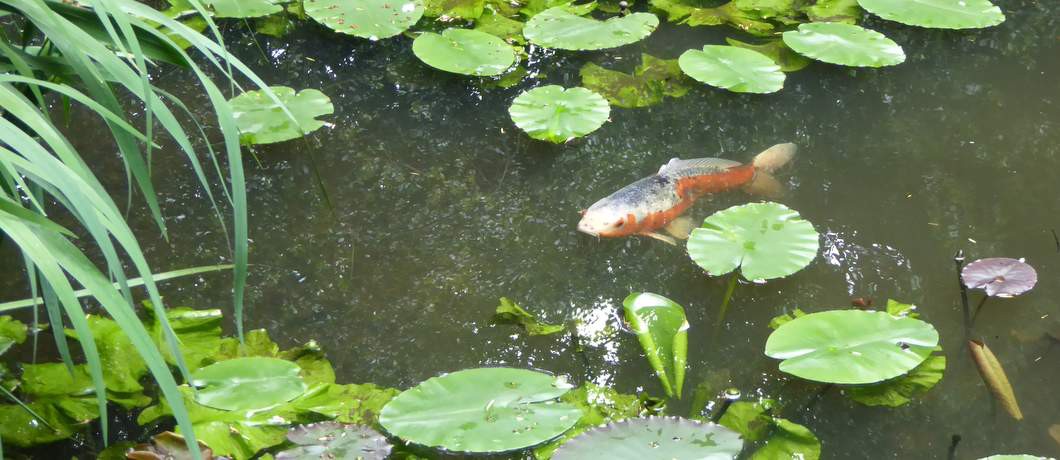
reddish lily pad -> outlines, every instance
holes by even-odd
[[[1033,267],[1026,263],[1022,259],[1002,258],[984,258],[969,264],[962,270],[962,280],[967,287],[973,289],[983,289],[988,296],[1005,298],[1019,295],[1033,288],[1037,281],[1037,274]]]

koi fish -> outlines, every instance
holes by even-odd
[[[769,174],[790,161],[798,150],[793,143],[777,144],[757,155],[749,165],[730,160],[717,158],[702,158],[683,160],[674,158],[660,168],[656,174],[639,180],[598,201],[583,212],[577,230],[597,237],[622,237],[634,235],[644,235],[676,245],[676,238],[686,239],[693,226],[690,218],[680,216],[700,197],[706,194],[744,187],[748,192],[769,195],[777,195],[784,187]],[[673,236],[659,234],[660,228]]]

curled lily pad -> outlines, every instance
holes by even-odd
[[[569,391],[571,386],[560,378],[536,371],[508,368],[478,368],[460,371],[429,379],[395,397],[381,410],[379,422],[389,433],[412,443],[459,452],[501,452],[525,448],[551,440],[574,426],[582,412],[571,404],[554,401]]]
[[[264,144],[280,142],[301,137],[322,127],[324,122],[316,119],[316,117],[333,113],[334,109],[330,99],[320,91],[313,89],[308,89],[298,92],[292,88],[281,86],[269,87],[294,118],[293,119],[263,91],[249,91],[237,96],[229,101],[241,135],[241,141],[246,144]]]
[[[338,32],[373,40],[391,37],[399,34],[418,22],[424,12],[424,4],[422,0],[304,0],[303,6],[306,14],[314,20]]]
[[[701,228],[693,229],[687,244],[688,253],[695,262],[712,276],[723,275],[739,268],[743,277],[750,280],[762,280],[778,278],[793,274],[808,265],[815,257],[819,247],[818,234],[810,223],[802,218],[796,211],[778,203],[764,202],[732,207],[714,214],[705,219]]]
[[[863,9],[883,18],[909,25],[933,28],[958,29],[981,28],[994,26],[1003,22],[1006,18],[1000,9],[988,0],[857,0]]]
[[[276,460],[300,460],[310,459],[333,460],[383,460],[389,455],[391,448],[385,437],[369,427],[357,425],[346,425],[334,422],[322,422],[313,424],[297,426],[287,433],[287,439],[298,446],[281,452],[276,455]]]
[[[1005,298],[1019,295],[1030,290],[1037,284],[1037,274],[1034,268],[1022,260],[1009,258],[984,258],[971,263],[964,267],[961,274],[963,283],[970,289],[983,289],[988,296]]]
[[[489,76],[503,74],[513,63],[516,57],[513,49],[500,38],[492,34],[476,30],[449,28],[440,33],[425,32],[419,35],[413,43],[413,51],[417,58],[430,66],[444,71],[466,75]]]
[[[971,340],[968,343],[969,350],[980,374],[988,388],[1007,413],[1016,420],[1022,420],[1023,416],[1013,389],[1000,362],[994,354],[983,342]]]
[[[900,46],[882,34],[855,25],[842,23],[808,23],[799,25],[798,30],[783,32],[783,41],[793,50],[805,56],[824,62],[841,65],[865,67],[878,67],[894,65],[904,62],[905,54]]]
[[[553,460],[594,460],[599,459],[622,460],[671,459],[676,460],[725,459],[735,459],[743,447],[743,442],[738,433],[724,426],[676,417],[648,417],[629,419],[604,426],[587,432],[562,445],[553,456]]]
[[[632,331],[637,335],[647,358],[663,385],[667,395],[681,397],[687,361],[687,332],[689,325],[683,307],[670,299],[653,293],[632,293],[623,302],[625,317]]]
[[[200,388],[195,397],[196,402],[209,407],[230,411],[241,410],[255,410],[290,401],[304,393],[307,387],[299,374],[301,369],[296,363],[282,359],[261,357],[228,359],[205,367],[193,373],[192,385]]]
[[[577,87],[566,89],[555,84],[532,89],[521,94],[514,100],[509,110],[510,115],[514,123],[533,138],[558,143],[562,143],[586,135],[599,128],[609,118],[610,106],[602,96],[585,88]]]
[[[772,59],[758,52],[733,46],[705,45],[702,50],[687,50],[679,58],[679,65],[684,73],[701,82],[735,92],[756,93],[771,93],[782,89],[785,78],[784,74]]]
[[[570,50],[597,50],[617,47],[640,41],[652,33],[658,25],[658,17],[649,13],[635,13],[602,21],[578,15],[561,6],[548,9],[534,16],[526,23],[523,32],[527,40],[543,47]]]
[[[842,384],[868,384],[890,379],[907,373],[927,359],[938,344],[938,332],[929,323],[909,317],[896,317],[885,312],[852,310],[834,310],[805,315],[786,322],[774,331],[766,341],[765,355],[782,360],[779,367],[781,371],[813,381]]]

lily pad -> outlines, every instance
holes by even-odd
[[[586,382],[580,387],[570,391],[561,397],[561,401],[573,404],[581,411],[582,415],[574,426],[560,437],[546,444],[541,445],[533,449],[534,457],[538,460],[549,460],[556,449],[563,444],[586,431],[608,423],[641,416],[646,412],[646,401],[636,395],[619,393],[613,389],[596,385],[590,382]]]
[[[877,67],[896,65],[905,61],[905,53],[901,47],[881,33],[850,24],[825,22],[801,24],[797,30],[783,33],[783,41],[793,50],[805,56],[824,62],[848,66]]]
[[[533,138],[558,143],[566,142],[574,138],[586,135],[599,128],[609,118],[610,106],[602,96],[585,88],[577,87],[566,89],[555,84],[532,89],[521,94],[514,100],[509,110],[510,116],[515,124]]]
[[[687,50],[679,58],[679,65],[684,73],[701,82],[735,92],[752,93],[773,93],[783,88],[785,77],[779,66],[770,58],[758,52],[733,46],[705,45],[702,50]]]
[[[304,393],[307,387],[299,375],[301,369],[297,364],[283,359],[259,357],[233,359],[219,362],[200,369],[193,374],[191,384],[200,388],[196,395],[196,401],[205,406],[223,410],[256,410],[289,401]]]
[[[882,18],[909,25],[932,28],[957,29],[983,28],[998,25],[1004,21],[1005,17],[1000,8],[987,0],[857,0],[862,8]]]
[[[1054,460],[1049,458],[1025,454],[997,454],[987,457],[982,458],[978,460]]]
[[[542,47],[569,50],[597,50],[617,47],[640,41],[652,33],[658,25],[658,17],[649,13],[635,13],[624,16],[615,17],[602,21],[578,15],[563,7],[552,7],[534,16],[525,25],[523,32],[527,40]]]
[[[420,0],[304,0],[304,10],[307,15],[316,21],[338,32],[372,40],[387,38],[400,34],[416,23],[424,15],[424,2]]]
[[[496,36],[489,33],[476,30],[449,28],[440,33],[425,32],[419,35],[413,43],[413,51],[417,58],[434,68],[453,73],[478,76],[489,76],[502,74],[514,63],[515,55],[512,47]]]
[[[744,42],[727,37],[726,42],[731,46],[752,50],[760,53],[770,58],[779,66],[781,71],[786,72],[794,72],[802,69],[811,63],[809,59],[796,53],[784,44],[782,40],[775,40],[760,44],[753,44]]]
[[[764,445],[751,456],[751,460],[799,459],[804,460],[816,460],[820,458],[821,450],[821,444],[817,437],[807,428],[803,426],[782,418],[773,418],[773,430]]]
[[[693,229],[687,244],[688,253],[695,262],[712,276],[722,275],[738,269],[744,278],[751,280],[762,280],[778,278],[790,275],[804,268],[815,258],[819,247],[818,236],[811,223],[805,220],[795,211],[781,204],[768,202],[735,206],[718,212],[705,219],[701,228]]]
[[[554,401],[572,388],[563,379],[539,372],[512,368],[479,368],[460,371],[429,379],[395,397],[381,410],[379,422],[390,434],[416,444],[459,452],[501,452],[525,448],[551,440],[571,428],[581,416],[581,411],[573,405]]]
[[[269,87],[295,118],[291,119],[281,106],[277,104],[262,91],[258,90],[245,92],[229,101],[241,135],[241,141],[245,144],[269,144],[299,138],[322,127],[324,122],[316,119],[316,117],[333,113],[334,109],[329,98],[318,90],[308,89],[298,92],[291,88],[282,86]]]
[[[779,367],[781,371],[813,381],[842,384],[865,384],[878,382],[906,374],[926,360],[938,344],[938,333],[933,326],[923,321],[908,317],[896,317],[885,312],[852,310],[835,310],[803,315],[780,326],[767,339],[765,355],[782,360]]]
[[[670,459],[675,460],[734,459],[742,449],[743,442],[737,432],[720,425],[675,417],[647,417],[630,419],[610,424],[587,432],[562,445],[553,456],[553,460],[594,460],[598,459],[621,460]]]
[[[0,316],[0,355],[6,352],[13,345],[22,343],[26,340],[28,328],[25,324],[14,319],[10,316]]]
[[[844,389],[844,393],[856,402],[869,406],[899,407],[910,402],[916,397],[925,393],[932,388],[942,379],[946,366],[946,357],[940,354],[932,354],[929,358],[908,373],[897,378],[870,385],[853,387]]]
[[[970,289],[983,289],[988,296],[1006,298],[1016,296],[1028,291],[1036,285],[1037,279],[1037,274],[1034,268],[1022,260],[1007,258],[987,258],[977,260],[964,267],[961,274],[963,283]]]
[[[687,362],[687,332],[689,325],[683,307],[670,299],[653,293],[632,293],[623,302],[625,317],[631,329],[637,336],[649,362],[659,378],[668,396],[681,397]]]
[[[593,63],[586,63],[579,72],[583,86],[604,96],[612,106],[627,108],[648,107],[662,102],[665,97],[683,97],[689,90],[691,82],[682,72],[676,59],[662,59],[642,53],[640,65],[635,68],[632,75],[602,67]]]
[[[345,425],[333,422],[323,422],[294,427],[287,435],[287,439],[298,446],[281,452],[275,456],[276,460],[320,459],[325,460],[383,460],[390,454],[391,446],[383,436],[371,428],[357,425]]]

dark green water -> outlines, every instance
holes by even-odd
[[[431,70],[412,56],[407,38],[370,44],[309,25],[283,40],[259,39],[267,60],[246,34],[232,33],[230,45],[270,83],[322,89],[336,104],[332,124],[303,140],[259,148],[247,159],[252,244],[247,326],[266,329],[285,346],[314,338],[326,349],[343,382],[369,382],[405,388],[439,373],[477,366],[531,367],[613,386],[620,391],[662,394],[634,336],[621,331],[617,313],[624,297],[635,290],[661,293],[685,305],[691,326],[688,389],[706,379],[790,403],[785,416],[810,428],[822,440],[825,459],[945,459],[952,435],[961,435],[957,459],[1018,452],[1056,456],[1060,448],[1046,431],[1060,420],[1060,347],[1041,337],[1060,328],[1060,256],[1052,230],[1060,227],[1060,2],[999,1],[1009,19],[999,27],[975,32],[930,31],[874,20],[867,25],[897,40],[910,56],[905,64],[884,70],[853,70],[819,63],[789,75],[784,90],[771,96],[739,95],[704,87],[650,109],[612,109],[612,121],[587,138],[558,147],[529,139],[511,123],[506,110],[517,93],[538,84],[579,85],[578,68],[588,61],[631,72],[643,51],[666,59],[734,34],[729,29],[664,26],[644,42],[605,52],[531,52],[532,78],[511,89],[487,89],[475,81]],[[808,268],[786,279],[739,287],[722,331],[712,330],[725,284],[702,273],[680,248],[647,239],[598,240],[576,232],[577,211],[676,157],[716,156],[743,161],[772,144],[789,141],[800,145],[799,158],[781,175],[791,192],[780,201],[799,211],[821,234],[821,254]],[[786,379],[762,353],[771,317],[796,307],[809,311],[848,306],[852,297],[911,301],[940,332],[949,366],[942,382],[923,398],[900,409],[860,407],[833,389],[809,405],[819,387]],[[952,254],[962,247],[970,257],[1024,257],[1039,270],[1039,285],[1024,297],[989,302],[974,328],[1004,363],[1027,418],[1016,423],[993,403],[965,349]],[[156,177],[173,238],[165,244],[147,219],[135,219],[149,257],[160,271],[223,262],[229,256],[214,215],[179,153],[168,148],[155,156]],[[589,343],[581,357],[565,338],[527,338],[512,327],[489,324],[500,296],[510,297],[550,322],[578,319]],[[170,304],[228,308],[230,281],[222,275],[168,283],[162,290]],[[196,107],[206,104],[184,73],[163,72],[158,82]],[[755,199],[736,191],[701,200],[691,211],[696,218]],[[113,162],[111,148],[100,148],[92,136],[73,136],[82,152],[96,151],[102,165]],[[19,278],[4,282],[8,298],[23,297]],[[108,173],[118,187],[123,176],[115,162]],[[688,400],[670,404],[674,414],[686,414]]]

